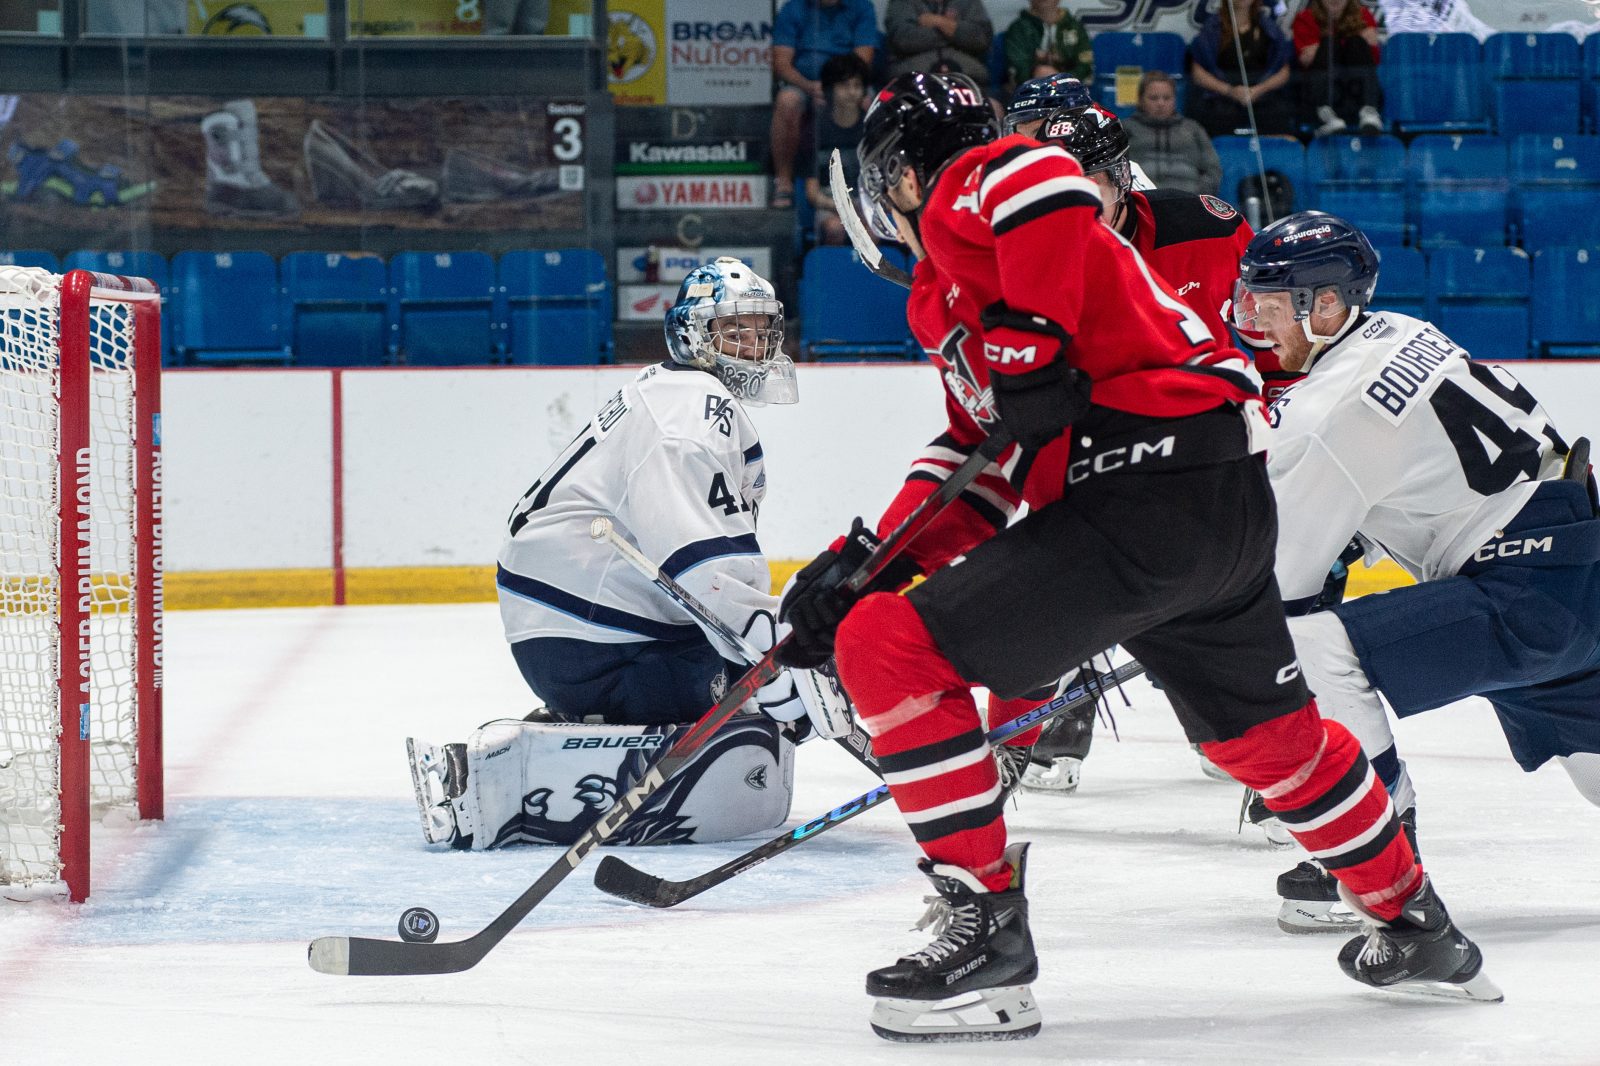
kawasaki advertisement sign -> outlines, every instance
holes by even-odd
[[[616,172],[620,175],[723,174],[760,173],[763,167],[763,155],[760,145],[754,141],[741,139],[726,139],[718,142],[692,143],[662,143],[636,140],[627,142],[617,161]]]

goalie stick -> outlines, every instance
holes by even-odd
[[[308,947],[308,963],[317,972],[340,975],[416,975],[460,972],[475,966],[580,864],[590,851],[607,839],[685,763],[697,753],[738,710],[780,671],[776,656],[787,641],[780,641],[740,678],[729,685],[728,691],[645,771],[640,781],[597,819],[561,856],[486,927],[464,940],[445,942],[411,942],[353,936],[319,936]],[[896,527],[844,583],[856,593],[879,575],[910,539],[921,533],[1012,441],[1002,428],[994,433]]]
[[[884,261],[882,249],[874,241],[858,211],[854,197],[845,180],[839,149],[835,148],[830,156],[829,169],[829,186],[839,217],[855,251],[865,266],[875,274],[897,285],[909,289],[912,283],[912,277],[904,271]]]
[[[762,654],[708,607],[669,575],[664,574],[630,542],[616,531],[611,519],[599,516],[591,521],[590,536],[597,541],[607,540],[638,572],[713,631],[730,646],[738,650],[748,665],[760,660]],[[849,731],[833,738],[854,757],[875,774],[879,773],[877,761],[870,751],[870,739],[863,728],[853,720]],[[827,680],[817,671],[806,671],[806,677],[796,682],[817,685],[826,684]],[[848,700],[841,687],[837,690]],[[827,698],[819,693],[817,699]]]
[[[595,886],[619,898],[657,908],[669,908],[698,895],[878,805],[890,798],[888,786],[881,784],[870,791],[747,852],[710,871],[684,881],[669,881],[641,870],[612,855],[605,856],[596,871]],[[1105,690],[1144,673],[1144,667],[1135,660],[1076,685],[1049,702],[987,733],[987,740],[993,746],[1096,698]]]

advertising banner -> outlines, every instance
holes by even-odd
[[[667,100],[664,0],[612,0],[607,6],[608,23],[606,45],[608,83],[614,102],[619,105],[652,106],[665,104]]]
[[[650,272],[650,253],[655,252],[655,280],[661,283],[670,283],[674,288],[688,273],[721,257],[733,257],[741,260],[763,277],[772,276],[772,254],[769,246],[703,246],[697,249],[657,246],[653,248],[637,246],[624,246],[617,249],[616,277],[619,283],[645,283]]]
[[[623,284],[618,287],[617,319],[624,322],[661,321],[667,309],[675,298],[679,286],[675,284]]]
[[[773,5],[771,0],[667,0],[667,101],[674,105],[765,105],[772,98],[771,51]]]
[[[236,229],[316,233],[377,226],[416,230],[580,230],[585,227],[584,180],[588,128],[582,101],[521,97],[351,99],[76,96],[22,93],[5,131],[11,148],[0,162],[0,228],[14,247],[111,247],[148,245],[148,229],[222,231]]]
[[[765,209],[767,202],[767,179],[760,174],[750,175],[715,175],[676,177],[619,177],[615,180],[618,210],[671,210],[692,211]]]
[[[720,141],[684,143],[630,139],[624,142],[618,156],[615,172],[622,175],[655,174],[762,173],[765,147],[762,142],[747,138],[727,138]]]

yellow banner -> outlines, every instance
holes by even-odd
[[[609,89],[618,105],[662,105],[666,103],[665,13],[663,0],[613,0],[607,7],[609,22],[606,44]]]

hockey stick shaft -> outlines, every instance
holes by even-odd
[[[475,966],[581,863],[588,853],[611,836],[751,698],[781,670],[776,657],[786,642],[780,641],[765,654],[646,771],[639,782],[598,818],[553,864],[483,930],[461,941],[420,943],[350,936],[317,937],[308,947],[308,963],[319,972],[343,975],[414,975],[460,972]],[[939,490],[925,498],[886,540],[870,554],[848,581],[858,589],[884,568],[908,541],[930,525],[947,504],[962,492],[992,460],[981,448],[955,469]]]
[[[750,665],[760,660],[762,654],[740,636],[707,606],[675,580],[664,573],[633,545],[618,533],[609,518],[597,517],[591,522],[590,535],[595,540],[606,540],[640,573],[730,645],[738,650]],[[870,751],[870,739],[858,723],[852,722],[850,731],[833,738],[854,757],[875,774],[879,773],[877,761]]]
[[[596,870],[595,885],[609,894],[648,906],[667,908],[694,897],[890,799],[888,785],[881,785],[751,850],[710,871],[684,881],[669,881],[637,869],[616,856],[607,855]],[[988,732],[987,739],[993,747],[1058,715],[1097,699],[1102,691],[1145,673],[1143,666],[1135,660],[1074,687],[1016,719]]]
[[[875,274],[897,285],[909,289],[912,283],[911,275],[884,261],[882,251],[873,239],[860,215],[851,191],[846,183],[839,150],[834,148],[829,161],[829,178],[830,192],[839,216],[854,249],[864,265]]]

